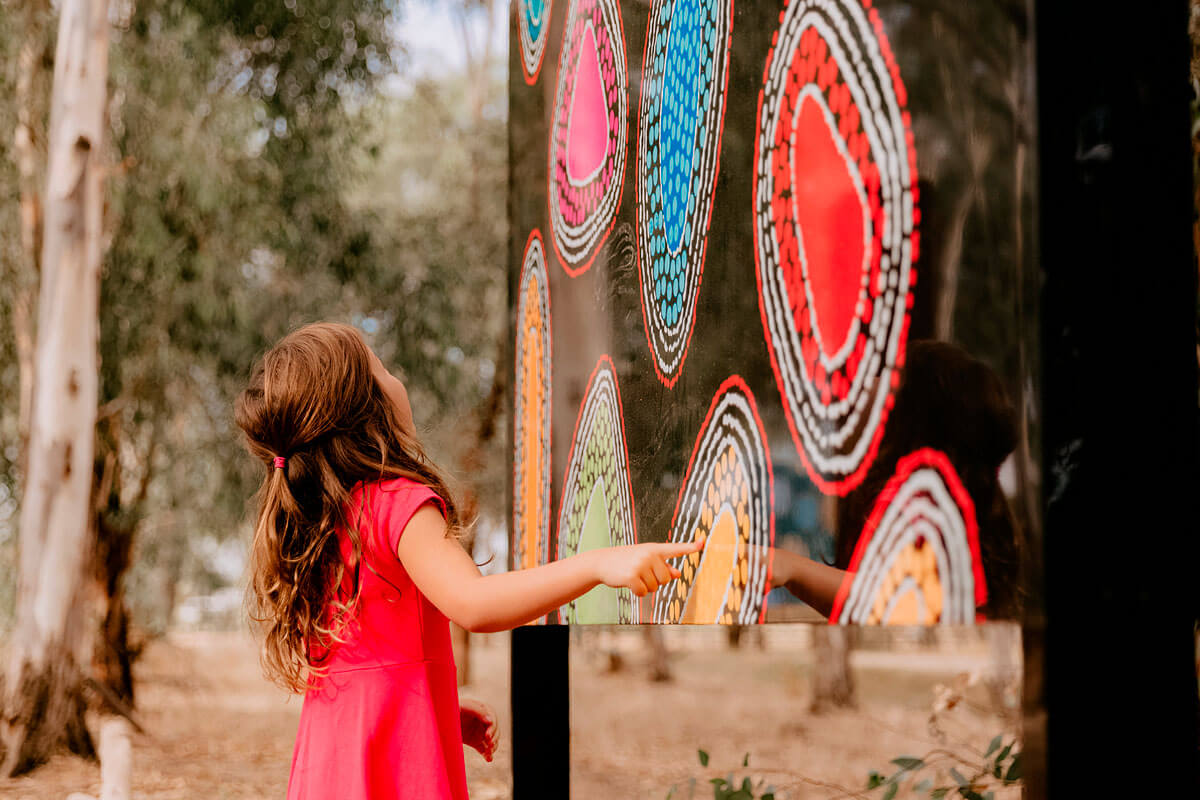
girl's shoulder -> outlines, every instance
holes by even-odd
[[[441,498],[427,485],[415,479],[401,476],[373,482],[357,484],[352,491],[352,497],[365,499],[369,504],[402,502],[420,496],[431,496],[441,502]]]
[[[430,487],[416,480],[405,477],[397,477],[356,486],[353,495],[356,505],[363,509],[374,524],[378,535],[387,542],[389,551],[393,552],[404,527],[416,511],[426,504],[431,504],[445,516],[446,512],[444,500]]]

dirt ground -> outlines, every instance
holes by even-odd
[[[990,652],[978,635],[932,648],[896,645],[884,650],[863,648],[853,654],[858,708],[815,716],[810,714],[811,633],[805,626],[766,626],[760,642],[753,638],[732,651],[719,629],[685,628],[665,630],[673,680],[664,684],[650,681],[644,640],[640,632],[576,631],[571,645],[572,729],[572,797],[576,800],[664,799],[675,786],[674,800],[689,797],[689,779],[697,780],[695,798],[712,796],[708,779],[729,773],[770,783],[791,799],[847,797],[864,788],[869,770],[894,771],[888,760],[903,755],[921,756],[941,747],[958,753],[983,752],[993,735],[1013,732],[982,682],[967,689],[955,708],[939,716],[942,738],[929,725],[937,687],[987,674]],[[150,646],[138,666],[138,712],[148,734],[134,736],[134,799],[139,800],[236,800],[283,797],[301,703],[261,679],[254,646],[246,635],[234,633],[175,634]],[[502,745],[491,765],[469,749],[465,755],[472,800],[495,800],[511,797],[511,735],[508,702],[508,635],[473,636],[470,684],[461,691],[492,704],[501,720]],[[27,777],[0,782],[0,798],[16,800],[63,800],[72,792],[99,793],[99,766],[61,755]],[[698,748],[712,754],[708,769],[697,763]],[[613,652],[621,654],[621,671],[610,672]],[[1020,795],[1011,789],[996,794],[997,800]],[[921,777],[939,778],[931,767]],[[880,798],[880,789],[863,796]]]
[[[896,772],[889,760],[902,756],[922,757],[940,748],[963,755],[983,753],[996,733],[1012,739],[1019,684],[993,698],[985,684],[992,654],[983,638],[973,635],[930,648],[900,639],[885,650],[860,648],[851,658],[856,687],[856,709],[814,715],[810,713],[812,660],[811,627],[765,625],[761,630],[762,641],[744,641],[732,651],[721,629],[681,627],[665,629],[674,680],[665,684],[651,684],[642,636],[626,636],[585,649],[572,643],[572,798],[665,798],[674,786],[673,800],[689,799],[689,779],[696,779],[695,798],[712,797],[709,779],[734,775],[739,786],[745,777],[777,788],[777,797],[803,798],[882,797],[883,789],[863,793],[869,771]],[[946,771],[954,762],[941,755],[938,769],[928,769],[917,778],[935,780],[934,786],[955,786]],[[942,697],[961,698],[954,707],[938,715],[938,731],[929,722],[940,684],[947,688]],[[625,652],[627,667],[615,675],[604,671],[611,651]],[[1020,797],[1019,788],[997,789],[995,799]],[[697,750],[710,753],[709,769],[699,766]],[[974,680],[960,695],[952,687]],[[750,768],[741,767],[747,753]]]

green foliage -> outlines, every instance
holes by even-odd
[[[106,525],[136,533],[133,567],[126,580],[137,624],[157,630],[168,625],[176,594],[203,593],[243,580],[234,555],[247,542],[246,509],[262,470],[244,455],[232,419],[232,404],[255,358],[276,339],[303,322],[330,318],[355,324],[406,383],[431,456],[452,469],[476,428],[464,422],[487,395],[502,356],[506,240],[506,105],[498,101],[472,116],[465,77],[450,75],[437,84],[403,85],[401,44],[392,35],[399,6],[391,0],[143,0],[115,7],[110,55],[110,173],[101,297],[101,407],[98,465],[113,464],[113,489],[104,501]],[[0,289],[0,552],[0,568],[11,561],[13,491],[17,404],[9,293]],[[480,506],[496,514],[505,502],[500,436],[485,454]],[[7,267],[20,261],[16,203],[0,209],[0,258]],[[0,183],[16,188],[10,143],[16,112],[0,103]],[[19,36],[0,37],[0,91],[10,98]],[[0,0],[0,22],[7,31],[19,29],[10,0]],[[503,98],[499,74],[482,92]],[[0,603],[13,585],[0,579]],[[385,92],[385,78],[402,88]]]
[[[708,782],[712,787],[714,800],[775,800],[775,789],[760,779],[756,784],[749,776],[743,776],[739,784],[733,772],[724,777],[711,778]],[[711,758],[706,750],[698,749],[698,761],[702,767],[708,767]],[[693,778],[688,781],[688,800],[695,798],[698,784],[697,779]],[[679,786],[672,786],[667,795],[667,800],[675,800]],[[743,755],[741,766],[745,768],[749,766],[749,752]]]
[[[348,107],[336,101],[336,74],[328,68],[290,70],[286,92],[270,92],[271,55],[306,64],[325,15],[339,23],[359,16],[354,3],[306,3],[318,11],[268,44],[260,29],[279,13],[274,3],[224,3],[220,9],[174,0],[134,3],[129,16],[116,22],[111,49],[112,160],[124,166],[109,182],[111,236],[105,257],[101,296],[101,403],[113,405],[118,417],[99,441],[98,459],[114,455],[118,473],[107,523],[130,531],[145,523],[130,580],[139,621],[156,629],[168,625],[174,583],[183,579],[186,591],[205,592],[234,577],[213,569],[196,544],[244,531],[239,525],[257,473],[242,454],[231,418],[232,401],[258,352],[289,329],[312,318],[349,316],[353,259],[384,259],[386,254],[370,248],[370,217],[354,218],[344,202],[357,119]],[[390,38],[382,16],[357,29],[383,48]],[[141,502],[132,489],[148,480]]]
[[[869,793],[882,788],[881,800],[892,800],[906,782],[909,790],[908,796],[940,800],[947,797],[958,797],[964,800],[994,800],[994,788],[1015,785],[1021,780],[1021,754],[1014,739],[1004,744],[1003,734],[998,734],[991,741],[978,760],[962,757],[948,750],[935,750],[923,757],[901,756],[890,760],[898,769],[888,775],[874,770],[868,774],[865,791]]]

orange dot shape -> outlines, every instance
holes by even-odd
[[[699,624],[713,624],[720,621],[720,617],[725,608],[730,586],[734,581],[738,558],[738,528],[732,509],[726,505],[719,512],[706,543],[703,556],[680,622]]]
[[[543,368],[543,345],[542,340],[544,324],[540,311],[537,284],[531,280],[527,290],[524,325],[529,332],[525,340],[527,350],[523,353],[524,379],[521,389],[526,417],[521,432],[525,457],[521,466],[521,500],[525,513],[522,517],[522,529],[519,533],[522,543],[522,561],[517,568],[528,568],[538,565],[541,548],[543,509],[543,475],[547,467],[542,437],[545,424],[546,407],[543,388],[548,380]]]
[[[939,623],[941,615],[943,591],[931,547],[918,547],[916,543],[909,543],[895,558],[872,608],[867,624],[908,625],[927,625]]]

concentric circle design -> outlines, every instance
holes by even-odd
[[[765,615],[770,553],[774,538],[773,473],[766,438],[752,393],[741,378],[733,375],[722,384],[713,400],[694,449],[673,518],[670,542],[689,542],[704,536],[706,543],[703,550],[672,562],[681,570],[681,577],[661,586],[655,594],[654,621],[659,623],[746,624],[761,621]]]
[[[518,27],[524,77],[527,84],[533,85],[538,79],[548,37],[549,23],[553,0],[517,0]]]
[[[571,0],[559,62],[556,94],[550,133],[548,206],[554,248],[566,272],[574,277],[586,270],[613,224],[623,188],[627,145],[628,107],[625,43],[620,13],[615,0]]]
[[[545,258],[540,231],[535,229],[527,240],[518,290],[515,347],[514,445],[512,565],[514,569],[528,568],[548,561],[551,465],[551,342],[549,286]]]
[[[614,365],[605,355],[598,362],[592,374],[575,427],[567,471],[564,479],[558,522],[558,558],[562,559],[583,551],[610,546],[635,544],[637,539],[622,410]],[[560,609],[560,621],[570,623],[640,623],[639,605],[629,590],[598,586]]]
[[[718,170],[727,85],[732,19],[732,0],[655,0],[650,12],[643,65],[638,126],[637,199],[638,254],[642,312],[657,374],[668,387],[674,385],[685,358],[694,323],[697,296],[704,264],[708,230]]]
[[[903,365],[918,248],[916,161],[903,83],[876,10],[853,0],[791,0],[782,15],[776,42],[768,57],[758,109],[754,202],[757,270],[760,306],[772,363],[792,434],[813,481],[826,493],[844,494],[859,484],[874,459]]]
[[[948,458],[941,452],[926,448],[905,456],[878,499],[856,547],[849,569],[850,575],[837,594],[830,618],[831,622],[853,624],[970,624],[976,621],[976,609],[986,602],[986,586],[982,566],[974,505]]]

